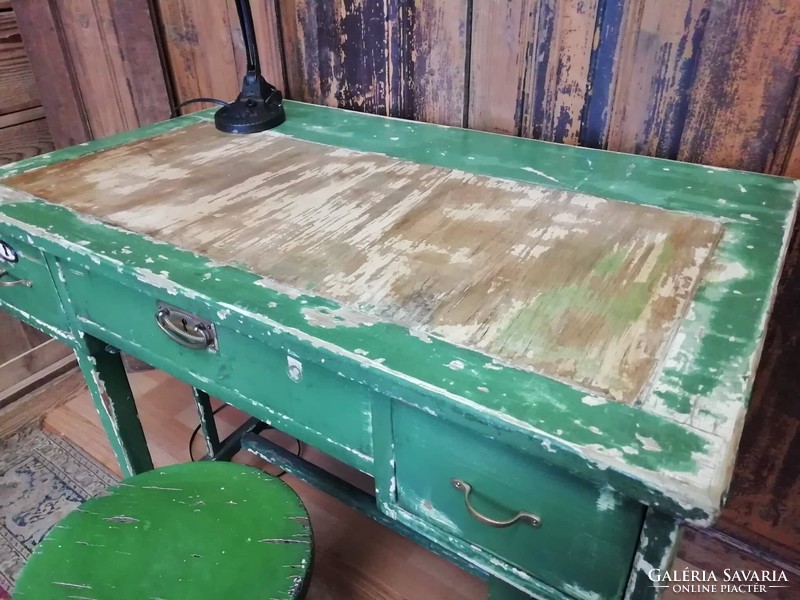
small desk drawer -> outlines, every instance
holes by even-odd
[[[7,235],[0,229],[0,284],[0,307],[7,307],[13,314],[29,324],[43,331],[63,338],[69,329],[61,302],[42,252],[30,245]]]
[[[182,298],[141,282],[127,284],[93,272],[63,264],[68,294],[80,326],[89,333],[106,341],[168,373],[195,385],[253,415],[271,422],[278,428],[359,469],[371,471],[372,453],[370,392],[367,388],[310,360],[294,347],[282,349],[257,339],[257,334],[267,329],[264,324],[249,319],[243,326],[234,323],[227,309],[200,307],[201,315]],[[214,347],[197,349],[183,346],[174,339],[159,323],[159,310],[166,302],[172,309],[172,322],[182,323],[176,308],[194,314],[213,325],[215,337]]]
[[[398,402],[393,413],[396,471],[397,501],[400,507],[446,532],[490,552],[509,565],[523,570],[536,579],[576,598],[619,599],[625,589],[643,517],[641,506],[608,490],[602,491],[590,484],[548,465],[539,463],[505,446]],[[497,521],[511,520],[520,511],[526,511],[542,521],[537,527],[532,517],[523,517],[512,525],[501,527],[480,521],[484,517]],[[476,514],[471,514],[465,499],[465,488],[458,489],[452,484],[456,478],[470,485],[469,505]]]

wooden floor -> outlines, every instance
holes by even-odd
[[[308,600],[486,600],[487,584],[339,502],[286,474],[284,479],[298,492],[310,512],[316,547],[313,578]],[[188,386],[156,370],[131,374],[131,381],[155,464],[161,466],[189,460],[188,441],[198,419]],[[119,470],[87,391],[76,373],[57,382],[50,390],[53,395],[69,394],[72,398],[47,414],[43,427],[49,432],[64,435],[119,475]],[[717,550],[692,541],[681,553],[695,564],[721,573],[723,568],[767,568],[761,563],[748,564],[747,557],[720,556]],[[302,456],[368,490],[370,485],[369,478],[306,446]],[[668,592],[664,599],[753,600],[764,598],[783,600],[794,597],[777,590],[756,596],[747,594],[684,594]],[[230,407],[218,414],[219,435],[225,435],[245,420],[246,416]],[[297,447],[294,441],[273,431],[263,434],[293,449]],[[274,472],[272,467],[242,452],[237,461],[256,465]],[[202,441],[199,436],[194,445],[195,457],[205,453]],[[692,566],[678,558],[675,569]]]

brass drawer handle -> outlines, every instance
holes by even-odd
[[[525,522],[532,526],[537,528],[541,526],[542,522],[541,518],[534,514],[523,511],[518,512],[514,517],[508,520],[497,520],[484,516],[474,509],[470,502],[470,495],[472,491],[472,487],[465,481],[458,479],[452,479],[451,483],[455,489],[464,492],[465,505],[470,515],[482,524],[497,528],[502,528],[509,527],[519,522]]]
[[[29,288],[32,287],[32,282],[28,280],[16,280],[14,281],[10,281],[4,282],[0,281],[0,287],[9,287],[24,286]],[[6,270],[0,270],[0,278],[3,278],[10,273]]]
[[[200,350],[207,349],[216,349],[216,338],[214,329],[212,325],[189,313],[162,305],[158,309],[156,316],[157,323],[161,329],[170,339],[187,348]],[[179,319],[184,328],[179,327],[172,319]]]

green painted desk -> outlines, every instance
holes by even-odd
[[[353,504],[490,580],[491,597],[597,598],[651,598],[658,594],[647,572],[670,565],[680,522],[711,524],[723,501],[797,200],[798,186],[791,180],[571,147],[287,103],[287,122],[273,132],[236,138],[215,132],[209,111],[10,165],[0,171],[0,237],[5,242],[0,307],[73,346],[124,473],[137,473],[152,467],[121,360],[105,348],[118,347],[375,477],[375,499],[352,496]],[[318,474],[298,463],[296,468],[313,480]]]

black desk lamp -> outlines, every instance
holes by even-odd
[[[247,70],[243,80],[241,92],[235,101],[219,109],[215,115],[215,124],[217,129],[226,133],[243,134],[255,133],[276,127],[285,121],[282,93],[265,80],[261,74],[254,23],[249,0],[235,0],[243,37],[247,61]]]

